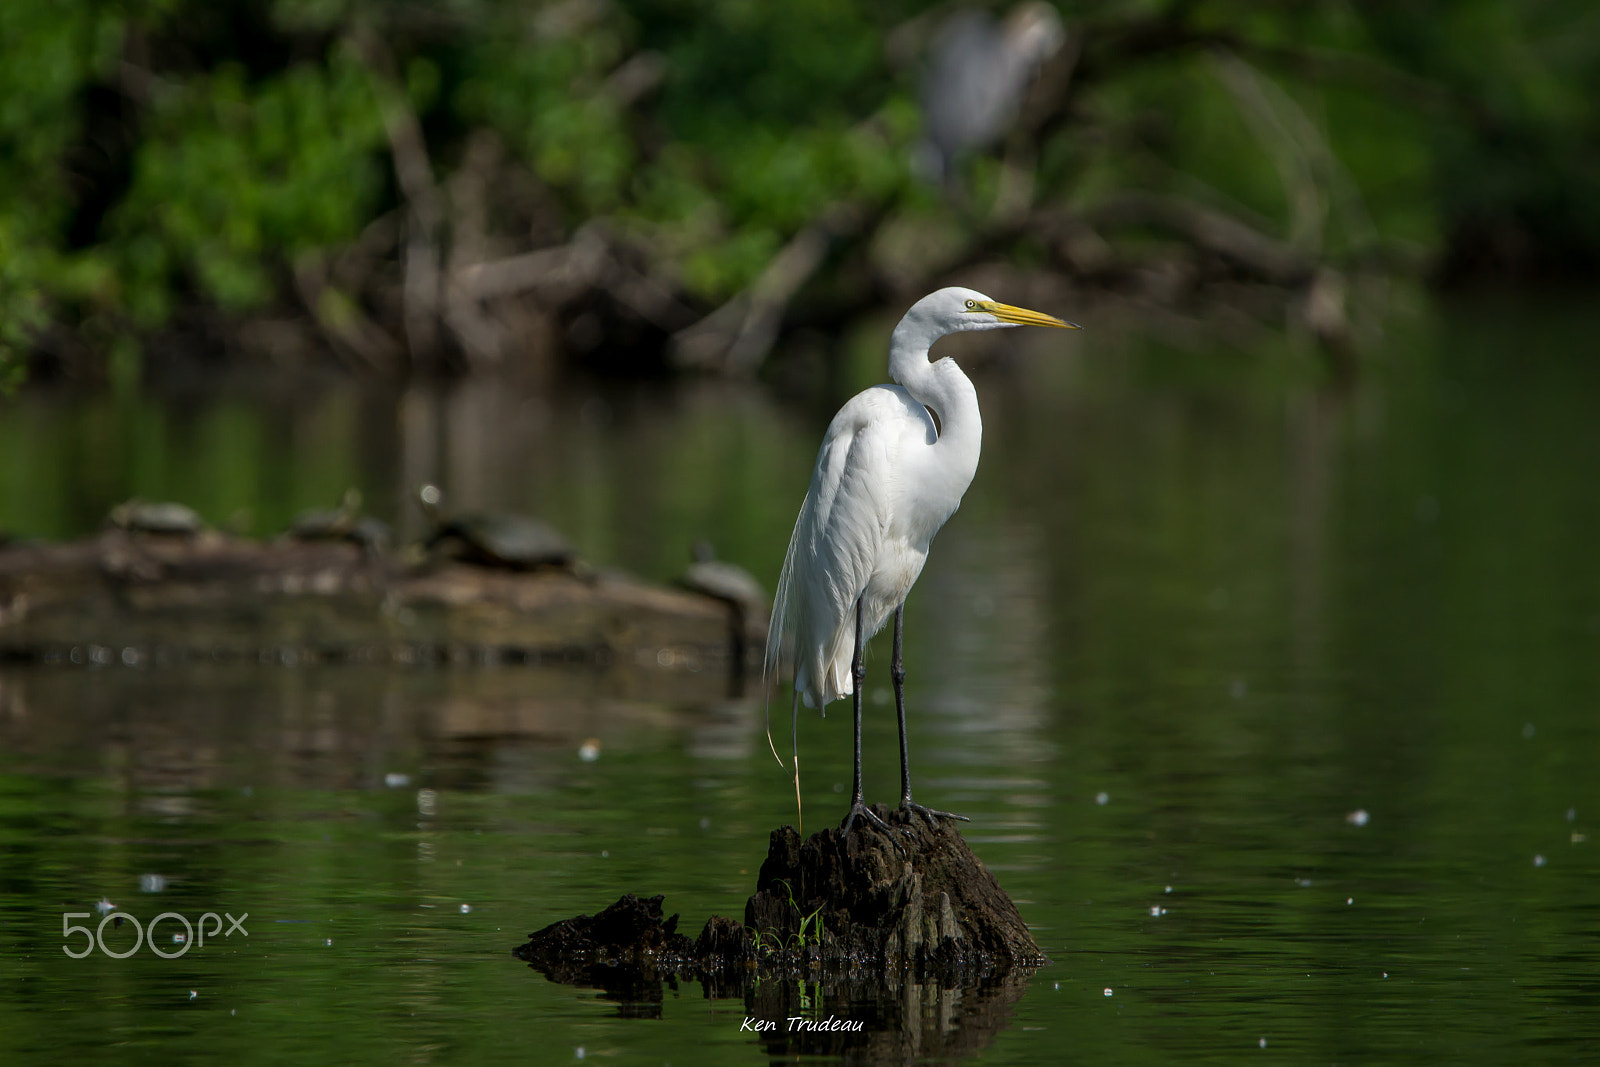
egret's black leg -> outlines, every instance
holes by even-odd
[[[895,610],[893,650],[890,671],[893,684],[898,721],[902,786],[902,806],[909,806],[911,802],[911,791],[904,693],[905,672],[902,652],[904,603]]]
[[[855,639],[852,666],[854,723],[854,770],[851,808],[840,829],[846,834],[850,832],[858,816],[895,838],[886,822],[865,805],[862,782],[862,723],[863,693],[865,677],[863,607],[862,600],[858,599],[855,606]]]
[[[969,821],[968,817],[927,807],[913,802],[910,780],[904,689],[905,673],[902,656],[904,603],[896,609],[894,620],[894,639],[891,669],[898,719],[902,780],[902,809],[922,815],[935,825],[938,817]]]

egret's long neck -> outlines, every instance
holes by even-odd
[[[928,330],[925,325],[908,316],[897,326],[890,343],[889,371],[891,378],[906,389],[912,397],[932,410],[940,422],[940,436],[936,448],[947,456],[957,474],[965,473],[959,492],[963,492],[976,468],[981,443],[982,425],[975,387],[952,359],[930,363],[928,357],[930,346],[940,335]]]

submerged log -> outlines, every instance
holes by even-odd
[[[924,819],[875,807],[897,830],[894,842],[879,831],[858,825],[850,834],[827,828],[803,842],[791,826],[773,831],[754,895],[746,903],[744,923],[713,915],[694,942],[676,931],[678,915],[663,919],[662,896],[642,900],[629,893],[597,915],[562,920],[532,934],[513,953],[555,981],[596,986],[618,996],[636,994],[670,977],[696,977],[711,989],[740,988],[755,976],[813,971],[829,975],[898,974],[945,983],[969,982],[1042,965],[1046,960],[1009,897],[950,822],[930,826]]]
[[[581,572],[557,567],[514,572],[443,560],[411,565],[346,542],[253,541],[208,531],[189,538],[110,531],[72,543],[0,545],[0,659],[136,663],[162,659],[292,657],[297,660],[538,661],[550,658],[692,668],[733,666],[729,607],[712,597],[608,571]]]
[[[602,989],[610,996],[634,1002],[660,1001],[662,980],[696,969],[695,943],[676,931],[679,915],[663,919],[661,894],[643,901],[630,892],[594,916],[582,915],[556,922],[530,935],[529,941],[512,952],[553,981]]]

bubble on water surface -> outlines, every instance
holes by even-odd
[[[1370,814],[1364,809],[1357,809],[1348,813],[1345,817],[1345,821],[1352,826],[1363,827],[1367,825],[1370,820]]]

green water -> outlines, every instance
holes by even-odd
[[[996,990],[762,988],[743,999],[708,999],[693,981],[640,1004],[551,983],[508,955],[530,930],[634,892],[662,893],[691,935],[712,912],[740,916],[772,827],[795,816],[788,781],[766,752],[760,705],[707,675],[667,670],[645,687],[584,669],[3,668],[0,672],[0,1059],[166,1063],[320,1061],[742,1064],[809,1053],[856,1062],[1059,1062],[1590,1063],[1600,1056],[1600,372],[1590,308],[1446,307],[1397,323],[1352,392],[1320,391],[1305,356],[1269,337],[1254,351],[1086,337],[1067,353],[1039,348],[977,372],[988,432],[977,482],[936,546],[907,610],[908,687],[918,799],[972,815],[967,838],[1013,896],[1053,962],[1026,981]],[[514,506],[554,518],[591,558],[666,579],[700,536],[771,583],[828,411],[786,405],[761,392],[698,386],[535,399],[483,386],[442,395],[257,390],[203,398],[23,396],[0,410],[0,526],[21,537],[78,535],[123,496],[178,497],[261,534],[359,484],[376,510],[413,529],[406,488],[436,478],[462,503]],[[161,912],[245,914],[248,932],[115,960],[62,933],[64,912],[93,927],[102,899],[145,924]],[[807,827],[838,819],[850,768],[847,714],[803,723]],[[898,772],[882,648],[871,660],[866,770],[869,799],[891,800]],[[741,1030],[760,1013],[861,1018],[864,1032],[808,1041]],[[127,924],[103,929],[111,952],[134,946]]]

